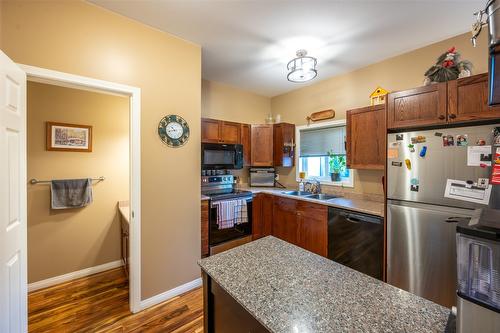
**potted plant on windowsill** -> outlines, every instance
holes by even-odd
[[[341,180],[341,174],[345,173],[346,167],[346,160],[344,155],[338,155],[333,153],[333,151],[329,151],[328,154],[329,158],[329,162],[331,181],[334,182],[340,182]]]

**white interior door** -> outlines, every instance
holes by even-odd
[[[14,333],[27,331],[27,229],[26,206],[26,74],[10,59],[0,50],[0,266],[0,332]]]

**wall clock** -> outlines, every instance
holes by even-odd
[[[189,138],[189,127],[186,121],[181,117],[177,115],[167,115],[159,121],[158,130],[158,134],[162,141],[170,147],[174,147],[175,148],[183,146],[187,142]]]

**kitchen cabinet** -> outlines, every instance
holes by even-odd
[[[500,118],[500,106],[488,107],[488,74],[485,73],[448,82],[448,120],[450,123],[463,122],[496,118]]]
[[[241,130],[240,128],[241,137],[240,141],[243,146],[243,165],[246,166],[250,166],[251,164],[251,126],[247,124],[241,124]]]
[[[208,256],[209,252],[209,241],[208,237],[209,233],[209,200],[202,200],[201,203],[201,257],[203,257]]]
[[[222,121],[221,124],[221,141],[222,143],[231,144],[239,144],[240,142],[240,136],[241,124],[239,123],[230,122]]]
[[[299,220],[297,217],[297,206],[298,202],[297,200],[279,197],[273,197],[273,214],[272,235],[293,244],[299,245]]]
[[[217,143],[236,144],[240,144],[241,135],[240,133],[241,129],[239,123],[223,121],[219,120],[203,118],[201,124],[201,135],[203,143]]]
[[[387,99],[387,129],[407,128],[424,126],[471,122],[491,119],[500,118],[500,106],[488,106],[488,74],[484,73],[469,77],[398,92],[390,93]]]
[[[326,206],[293,199],[278,197],[274,197],[273,202],[273,215],[272,234],[274,236],[313,252],[326,257],[328,253],[328,231],[327,227],[328,211]]]
[[[201,120],[201,139],[203,143],[219,143],[220,139],[220,123],[222,123],[218,120],[210,119],[205,119],[205,118]]]
[[[260,193],[254,196],[252,206],[252,230],[253,240],[258,239],[272,234],[273,204],[273,196],[268,194]]]
[[[386,147],[385,143],[386,133],[386,110],[385,105],[377,105],[347,111],[346,116],[347,120],[346,127],[346,145],[347,167],[351,169],[366,169],[383,170],[385,166]]]
[[[295,125],[287,123],[281,123],[273,125],[273,144],[274,166],[290,167],[294,167],[295,137]]]
[[[266,124],[264,125],[251,125],[251,162],[252,166],[273,166],[274,159],[273,156],[273,125]]]
[[[299,228],[299,239],[298,246],[322,256],[327,257],[328,253],[328,227],[327,223],[328,219],[328,210],[327,206],[303,201],[299,201],[298,204],[297,216]]]
[[[390,129],[415,127],[429,125],[445,124],[447,119],[447,83],[444,82],[416,88],[408,90],[396,92],[388,94],[387,103],[387,127]]]

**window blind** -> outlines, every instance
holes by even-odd
[[[332,127],[316,129],[300,130],[300,157],[309,157],[326,156],[329,150],[333,150],[334,154],[345,154],[345,126],[341,126],[337,127]]]

